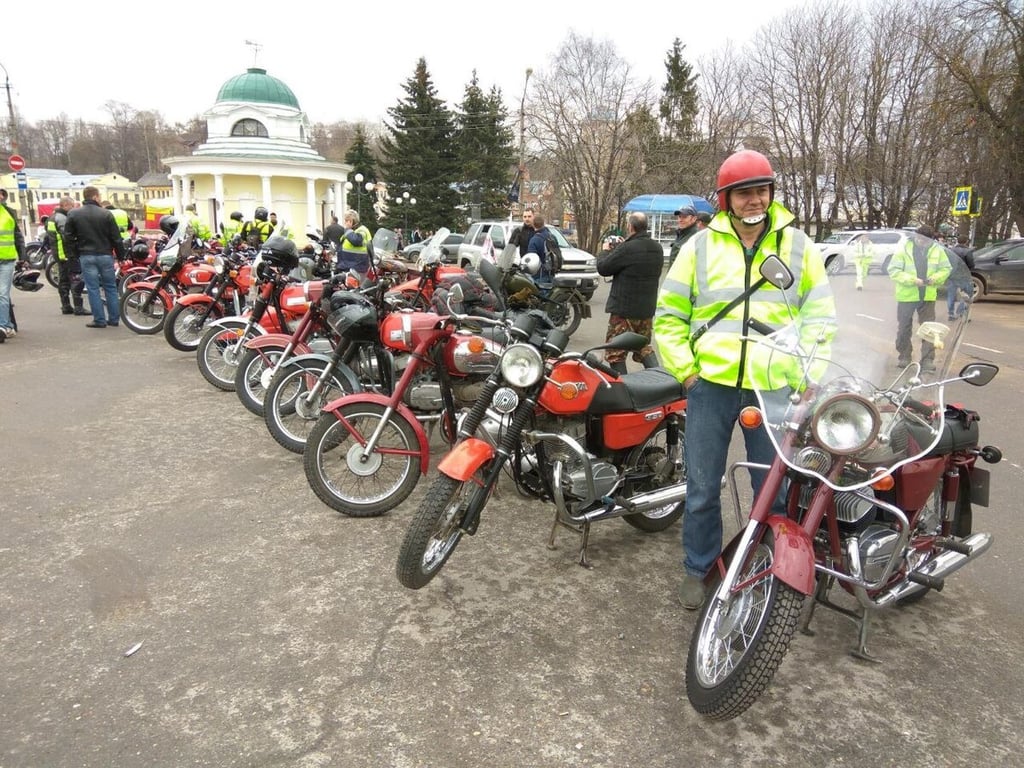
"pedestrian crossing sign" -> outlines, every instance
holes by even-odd
[[[962,215],[969,215],[971,211],[972,186],[964,186],[962,187],[956,187],[954,192],[953,205],[951,212],[953,216]]]

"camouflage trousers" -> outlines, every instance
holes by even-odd
[[[610,314],[606,336],[606,341],[610,340],[615,336],[628,331],[632,331],[645,336],[650,340],[652,336],[653,318],[639,319],[632,319]],[[605,360],[608,364],[625,361],[629,351],[618,349],[607,349],[605,353]],[[636,362],[642,362],[646,355],[654,353],[653,347],[649,344],[631,354]]]

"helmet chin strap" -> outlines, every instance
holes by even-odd
[[[745,225],[750,226],[756,225],[762,223],[767,217],[767,212],[753,216],[745,217],[739,217],[730,210],[728,215],[732,218],[737,219]]]

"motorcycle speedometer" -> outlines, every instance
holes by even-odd
[[[506,381],[514,387],[529,387],[536,383],[543,374],[543,362],[540,352],[533,346],[526,344],[513,344],[506,348],[502,356],[500,365],[502,374]]]
[[[814,437],[818,444],[835,454],[846,455],[855,454],[864,450],[874,441],[878,433],[880,422],[880,414],[872,402],[863,396],[846,393],[825,400],[816,410],[813,416],[811,426]]]

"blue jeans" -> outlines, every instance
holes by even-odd
[[[948,317],[960,318],[967,310],[966,301],[962,299],[958,302],[957,300],[958,292],[963,291],[965,296],[970,297],[972,293],[973,289],[971,282],[955,282],[951,280],[946,283],[947,299]]]
[[[82,273],[88,295],[94,322],[101,325],[111,324],[119,322],[119,299],[117,291],[113,258],[111,254],[81,254],[80,259]],[[107,317],[104,317],[104,303],[101,299],[100,291],[101,287],[105,296]]]
[[[0,260],[0,328],[7,328],[14,329],[10,319],[11,300],[10,299],[13,281],[14,270],[16,262],[16,259]]]
[[[687,494],[682,536],[684,553],[684,568],[687,573],[702,578],[711,568],[721,552],[723,530],[721,496],[721,483],[726,471],[732,433],[740,411],[747,406],[758,406],[757,399],[753,391],[714,383],[699,379],[687,392],[685,439],[685,457],[687,472]],[[768,465],[775,458],[775,451],[765,428],[754,430],[742,429],[748,461]],[[751,472],[751,483],[755,496],[763,483],[765,472]],[[782,493],[773,506],[781,512]]]

